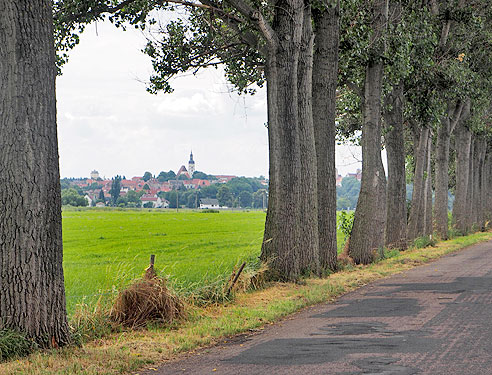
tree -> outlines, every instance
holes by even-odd
[[[99,191],[98,200],[99,200],[105,203],[105,197],[104,192],[102,189]]]
[[[363,82],[363,89],[358,89],[362,102],[362,160],[363,158],[361,188],[349,243],[349,254],[356,263],[370,263],[374,258],[374,251],[384,245],[384,234],[386,214],[386,179],[381,157],[381,102],[383,71],[384,66],[383,59],[385,45],[383,40],[386,33],[388,14],[388,0],[376,0],[371,3],[369,11],[371,15],[371,30],[368,56],[366,61]]]
[[[238,195],[239,203],[240,207],[244,208],[251,207],[252,205],[252,201],[253,197],[252,193],[251,193],[247,191],[243,191]]]
[[[121,176],[118,175],[112,179],[112,181],[111,188],[109,192],[111,196],[111,203],[114,207],[116,204],[116,202],[120,194],[121,186]]]
[[[62,199],[62,205],[80,206],[84,207],[88,205],[88,203],[84,196],[79,195],[75,189],[66,189],[62,191],[61,195]]]
[[[219,205],[225,207],[232,207],[233,203],[233,196],[230,190],[227,186],[221,186],[218,190],[217,194],[217,198],[219,202]]]
[[[2,267],[0,274],[0,329],[10,329],[23,332],[41,347],[63,346],[71,341],[67,322],[63,271],[61,203],[56,117],[54,41],[53,37],[52,2],[48,0],[18,1],[0,1],[0,126],[2,133],[0,141],[0,199],[2,206],[0,213],[0,260]]]
[[[147,171],[148,172],[145,172],[142,178],[142,180],[144,180],[146,182],[152,178],[152,174],[151,173]]]

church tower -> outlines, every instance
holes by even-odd
[[[190,178],[193,178],[193,175],[195,171],[195,163],[193,159],[193,154],[191,150],[190,157],[190,158],[188,166],[188,172],[190,176]]]

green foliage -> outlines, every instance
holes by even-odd
[[[111,202],[113,206],[117,204],[116,203],[119,197],[121,188],[121,176],[118,175],[112,179],[112,183],[111,188],[109,192],[111,196]]]
[[[355,216],[355,212],[353,211],[341,211],[338,215],[337,226],[339,230],[343,235],[343,240],[345,243],[346,239],[350,236],[352,230],[353,222]]]
[[[203,172],[199,171],[195,171],[193,175],[193,178],[196,179],[209,180],[214,181],[212,180],[217,180],[217,178],[215,176],[207,174]]]
[[[246,208],[247,207],[251,207],[252,205],[252,201],[253,197],[251,192],[244,190],[239,194],[239,201],[240,207]]]
[[[341,186],[337,187],[337,209],[349,209],[353,210],[356,207],[360,190],[361,182],[354,177],[346,177],[342,179]]]
[[[143,176],[142,179],[142,180],[146,182],[152,178],[152,174],[150,172],[146,171]]]
[[[414,241],[413,246],[418,249],[427,247],[434,246],[436,243],[435,239],[432,238],[432,236],[424,236],[422,237],[416,238]]]
[[[70,189],[65,189],[61,191],[62,204],[65,205],[77,206],[80,207],[80,206],[84,207],[88,205],[88,203],[86,199],[78,193],[76,189],[72,188],[68,188]]]
[[[217,194],[217,198],[219,202],[219,205],[225,207],[232,207],[233,203],[233,196],[229,188],[229,187],[224,185],[219,188]]]
[[[6,329],[0,329],[0,362],[1,362],[17,357],[22,357],[28,355],[36,349],[35,343],[27,338],[27,336],[20,332]]]
[[[171,170],[168,172],[161,171],[157,178],[159,182],[163,182],[176,179],[176,175],[174,171]]]

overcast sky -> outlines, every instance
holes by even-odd
[[[178,170],[181,165],[187,165],[190,150],[193,150],[197,170],[212,174],[232,174],[242,176],[268,176],[268,151],[266,121],[266,92],[261,88],[255,96],[239,96],[231,92],[220,69],[209,69],[198,74],[177,78],[171,83],[175,90],[172,94],[151,95],[145,91],[145,83],[152,72],[149,58],[140,52],[145,43],[145,37],[137,30],[122,31],[109,24],[100,22],[87,27],[79,45],[71,52],[69,62],[63,68],[63,75],[57,79],[58,119],[61,177],[88,177],[91,170],[95,169],[108,178],[118,174],[128,177],[142,176],[145,170],[157,175],[160,171]],[[360,160],[360,150],[355,147],[338,147],[337,152],[337,166],[342,175],[361,166],[351,155],[355,154]]]

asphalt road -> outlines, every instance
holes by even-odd
[[[431,263],[381,281],[376,282],[344,296],[335,303],[322,304],[305,310],[259,333],[235,337],[224,344],[164,364],[150,374],[168,375],[177,374],[228,374],[232,375],[275,374],[381,374],[390,375],[433,374],[454,374],[467,375],[492,374],[492,241],[474,246]]]

